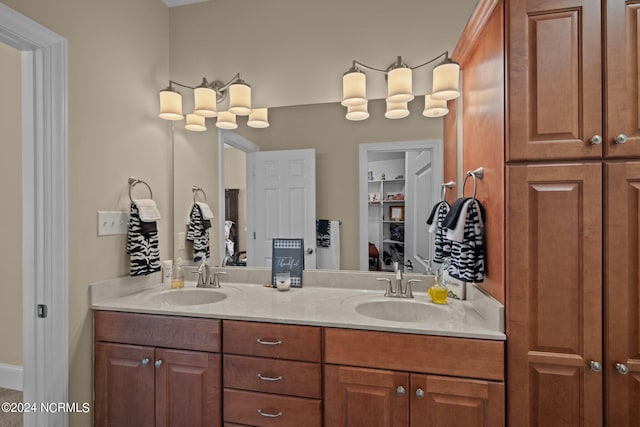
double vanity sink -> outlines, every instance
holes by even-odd
[[[500,304],[470,285],[468,301],[451,300],[445,305],[433,304],[426,291],[427,283],[414,283],[414,298],[383,297],[384,291],[371,273],[326,273],[331,275],[323,286],[323,273],[315,272],[320,278],[319,282],[282,292],[263,284],[223,281],[220,288],[197,288],[194,282],[187,282],[184,289],[171,289],[150,279],[146,285],[132,286],[119,286],[124,290],[118,294],[109,295],[99,289],[110,286],[107,281],[92,285],[92,309],[161,314],[321,326],[414,333],[432,335],[500,340],[505,340],[503,325],[503,309]],[[340,281],[349,282],[349,274],[356,275],[354,279],[361,287],[340,286]]]

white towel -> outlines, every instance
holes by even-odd
[[[460,215],[457,221],[455,229],[446,229],[446,239],[457,242],[462,242],[464,239],[464,231],[467,218],[467,214],[472,202],[474,203],[476,208],[479,213],[480,211],[477,200],[471,198],[464,203],[460,211]],[[482,228],[484,226],[481,215],[478,215],[479,223]]]
[[[204,220],[209,220],[213,218],[214,216],[212,211],[210,207],[207,203],[201,202],[196,202],[197,204],[200,208]]]
[[[316,269],[339,270],[340,268],[340,223],[337,221],[330,221],[330,237],[331,245],[328,247],[316,246]]]
[[[157,208],[155,201],[151,199],[139,199],[137,200],[133,200],[137,207],[139,212],[140,220],[144,222],[154,222],[160,219],[161,217],[159,210]]]

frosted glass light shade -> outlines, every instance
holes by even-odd
[[[186,123],[185,127],[187,130],[200,132],[206,130],[205,121],[205,117],[200,115],[194,114],[186,114]]]
[[[166,120],[181,120],[185,117],[182,112],[182,97],[180,93],[168,87],[159,93],[160,109],[159,117]]]
[[[360,105],[352,106],[347,107],[347,112],[345,117],[349,120],[354,121],[360,121],[369,118],[368,107],[368,102]]]
[[[441,64],[434,68],[433,73],[433,88],[432,98],[439,100],[447,100],[454,99],[460,96],[459,83],[460,65],[454,62],[450,61]]]
[[[236,129],[238,126],[236,120],[236,115],[228,111],[222,111],[218,113],[216,127],[223,129]]]
[[[400,119],[408,116],[409,112],[407,102],[401,102],[397,103],[391,102],[386,102],[386,108],[385,117],[391,119]]]
[[[238,82],[229,86],[229,107],[228,111],[236,115],[245,116],[249,115],[252,111],[251,104],[251,87],[244,83]]]
[[[217,98],[215,91],[212,89],[207,87],[199,86],[194,89],[194,113],[203,117],[217,117],[216,96]]]
[[[247,125],[253,128],[265,128],[269,127],[268,116],[268,108],[257,108],[253,109],[248,118]]]
[[[359,71],[351,71],[353,72],[348,72],[343,75],[343,99],[341,103],[343,106],[350,107],[358,105],[362,105],[367,103],[366,92],[366,75]]]
[[[393,103],[408,102],[414,99],[414,96],[412,92],[412,70],[409,68],[401,67],[393,69],[387,73],[388,83],[388,95],[386,99],[389,102]]]
[[[425,107],[423,112],[423,116],[430,117],[441,117],[448,114],[449,110],[447,106],[447,101],[434,99],[431,95],[425,95]]]

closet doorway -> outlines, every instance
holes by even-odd
[[[361,144],[359,148],[359,196],[360,218],[360,271],[392,271],[396,262],[406,272],[423,273],[428,272],[433,249],[433,237],[428,233],[426,221],[433,205],[437,201],[443,174],[442,161],[442,142],[438,140]]]

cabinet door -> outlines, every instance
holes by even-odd
[[[601,20],[601,0],[517,0],[509,2],[508,49],[509,60],[508,79],[509,142],[507,148],[507,160],[600,158],[602,154],[602,144],[592,145],[589,141],[593,135],[602,135]]]
[[[605,256],[607,316],[606,321],[607,328],[606,341],[607,356],[605,367],[607,373],[606,396],[606,418],[609,426],[640,426],[640,250],[640,161],[622,163],[610,163],[605,166],[606,192],[606,213]],[[622,374],[615,368],[618,363],[623,364],[630,370],[627,374]]]
[[[588,164],[507,166],[508,199],[507,308],[507,333],[509,424],[520,426],[570,425],[575,426],[598,426],[602,424],[602,396],[603,374],[589,369],[590,360],[602,363],[602,164]]]
[[[408,374],[393,371],[325,365],[325,425],[335,427],[407,427],[409,420],[409,381]]]
[[[606,90],[605,95],[607,116],[606,121],[606,141],[605,148],[607,157],[640,157],[640,102],[638,82],[640,78],[639,62],[640,18],[640,2],[636,0],[631,1],[607,0],[606,43]],[[627,142],[622,144],[615,144],[615,137],[621,134],[627,136]]]
[[[110,344],[97,342],[95,346],[95,417],[94,422],[97,427],[117,427],[129,425],[144,427],[153,427],[155,422],[154,417],[154,370],[153,366],[154,354],[154,348],[129,345]]]
[[[221,408],[221,368],[220,355],[216,354],[175,350],[164,350],[156,349],[156,366],[161,361],[160,367],[156,367],[156,426],[186,426],[190,427],[205,426],[220,426],[222,421]]]
[[[411,427],[483,427],[487,426],[498,427],[505,425],[505,398],[504,383],[437,376],[411,374]]]

